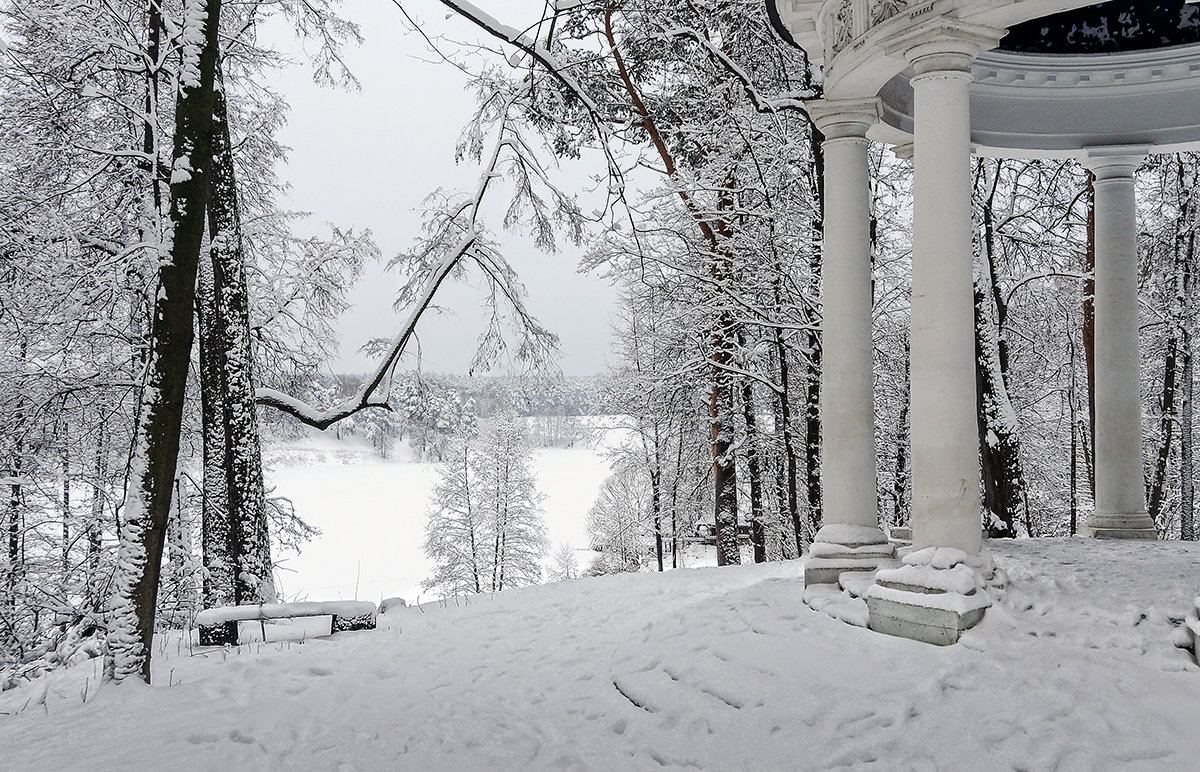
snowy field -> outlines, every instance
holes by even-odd
[[[988,545],[1012,579],[1006,595],[956,647],[939,648],[850,627],[802,605],[802,562],[603,577],[510,591],[462,605],[398,609],[380,618],[380,629],[297,642],[252,644],[228,650],[191,649],[181,640],[165,640],[155,659],[157,687],[100,685],[92,661],[0,695],[0,741],[5,769],[555,770],[700,769],[1190,770],[1200,767],[1200,671],[1173,642],[1180,619],[1200,584],[1200,544],[1038,540]]]
[[[288,599],[323,600],[361,599],[374,601],[399,596],[413,603],[421,593],[420,582],[431,574],[433,565],[422,552],[429,494],[438,476],[437,464],[412,462],[408,443],[400,443],[391,459],[379,459],[368,446],[353,442],[340,442],[328,436],[316,435],[294,442],[264,447],[268,486],[275,486],[272,495],[290,498],[299,515],[322,534],[304,545],[300,554],[288,553],[276,555],[281,589]],[[581,567],[585,569],[594,554],[587,550],[586,516],[610,468],[604,451],[621,438],[621,430],[607,429],[616,419],[597,418],[593,441],[568,448],[535,448],[533,467],[541,490],[551,553],[565,542],[578,550]]]

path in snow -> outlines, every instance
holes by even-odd
[[[0,740],[11,768],[358,769],[900,769],[1189,769],[1200,759],[1200,669],[1171,644],[1172,618],[1182,616],[1199,585],[1200,545],[1045,540],[991,544],[991,550],[1013,578],[1007,595],[957,647],[939,648],[850,627],[803,606],[800,562],[587,579],[478,598],[469,604],[398,610],[380,619],[384,629],[295,643],[188,654],[182,647],[157,660],[156,679],[172,688],[104,687],[83,706],[79,688],[94,669],[88,664],[0,696],[0,711],[32,704],[21,715],[0,720]]]

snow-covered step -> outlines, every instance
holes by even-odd
[[[844,571],[839,575],[837,584],[813,584],[806,587],[803,598],[806,604],[811,608],[839,620],[855,626],[867,627],[869,617],[867,603],[862,597],[875,582],[876,571]],[[894,568],[900,564],[894,560],[887,560],[880,565],[880,569]]]
[[[834,584],[814,584],[806,587],[803,596],[804,603],[812,609],[854,626],[867,627],[869,616],[866,602],[860,598],[851,595]]]
[[[875,583],[877,571],[846,571],[839,575],[838,586],[854,598],[861,598],[871,586]],[[879,569],[895,568],[901,564],[895,560],[889,560],[879,565]]]

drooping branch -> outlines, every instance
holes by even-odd
[[[429,256],[441,250],[443,244],[454,244],[439,260],[424,269],[426,276],[418,288],[402,290],[401,299],[409,299],[409,312],[399,332],[387,346],[374,371],[351,397],[328,409],[317,408],[295,397],[274,389],[261,388],[255,391],[258,404],[275,408],[321,431],[366,408],[392,409],[388,402],[392,374],[414,335],[421,319],[430,308],[442,283],[469,260],[487,277],[494,287],[493,296],[501,298],[515,313],[529,340],[550,342],[547,346],[553,347],[554,336],[539,326],[523,304],[521,289],[510,266],[487,242],[479,227],[480,210],[491,182],[499,177],[505,149],[516,155],[513,164],[521,172],[537,166],[518,137],[513,138],[506,107],[500,117],[495,141],[472,196],[458,204],[452,203],[438,216],[439,226],[427,241],[422,255]],[[526,341],[519,354],[537,358],[538,345]],[[548,185],[539,166],[533,175]],[[556,199],[563,195],[552,189]],[[495,338],[492,331],[485,338]]]

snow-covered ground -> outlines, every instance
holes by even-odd
[[[1200,763],[1200,671],[1171,640],[1200,583],[1200,544],[1098,542],[1078,539],[994,542],[989,549],[1012,577],[1008,592],[958,646],[939,648],[853,628],[803,606],[801,561],[576,580],[478,598],[469,604],[397,609],[380,618],[381,629],[296,642],[202,651],[167,639],[155,661],[157,686],[99,686],[96,666],[86,663],[0,695],[0,731],[0,767],[7,769],[283,769],[291,770],[764,769],[1197,769]]]
[[[438,475],[437,464],[412,461],[408,444],[401,443],[390,460],[380,459],[364,444],[338,441],[327,435],[313,435],[295,442],[269,444],[263,451],[268,467],[267,484],[274,487],[272,494],[290,499],[301,517],[321,531],[321,535],[304,545],[300,554],[276,554],[281,589],[289,599],[319,600],[404,598],[411,603],[421,594],[420,582],[431,574],[433,565],[422,552],[429,495]],[[593,441],[568,448],[538,448],[533,455],[539,490],[546,496],[543,504],[551,553],[563,543],[580,550],[587,548],[586,515],[610,469],[605,452],[622,434],[611,427],[615,419],[595,418]],[[590,557],[580,554],[580,564],[585,568]]]

